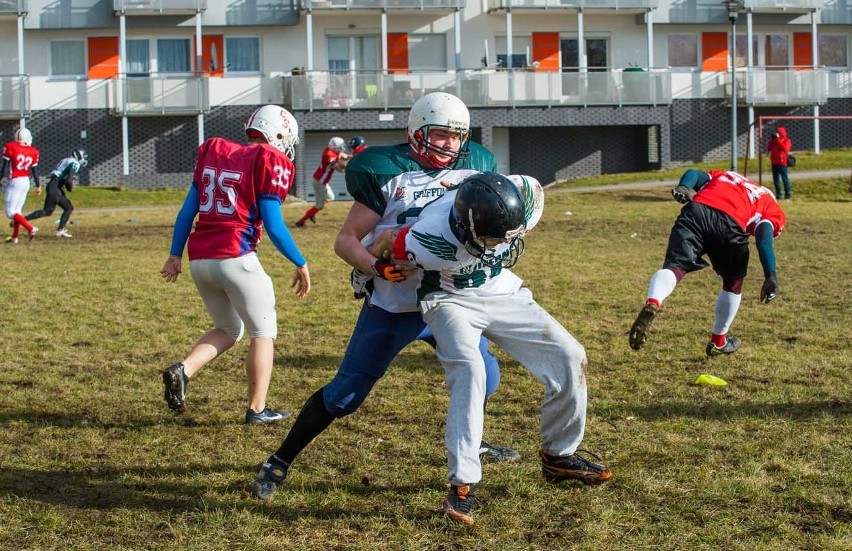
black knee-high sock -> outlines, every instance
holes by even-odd
[[[326,411],[323,400],[323,387],[310,396],[303,406],[292,427],[279,448],[274,454],[278,459],[290,465],[304,448],[316,437],[320,434],[336,419]]]

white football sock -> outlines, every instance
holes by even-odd
[[[673,291],[677,283],[677,278],[674,272],[668,269],[661,269],[654,273],[651,278],[647,295],[647,299],[656,299],[660,305]]]
[[[737,294],[727,291],[722,290],[717,297],[715,305],[715,314],[712,332],[717,335],[726,335],[736,315],[740,305],[741,299],[741,294]]]

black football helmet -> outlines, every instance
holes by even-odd
[[[453,210],[455,221],[455,232],[471,255],[478,258],[489,268],[508,268],[514,265],[524,250],[523,234],[525,229],[525,204],[518,188],[505,176],[490,171],[470,176],[461,182],[456,193]]]
[[[88,163],[88,156],[86,152],[80,148],[75,148],[72,153],[72,157],[80,163],[81,167],[86,167]]]

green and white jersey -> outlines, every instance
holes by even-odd
[[[496,170],[496,164],[493,156],[488,150],[476,143],[469,143],[470,157],[459,162],[455,170],[426,170],[410,156],[410,146],[405,143],[393,146],[372,146],[353,157],[347,166],[346,173],[347,190],[354,199],[378,213],[382,218],[374,231],[363,239],[363,244],[368,245],[384,230],[397,228],[415,222],[423,207],[447,193],[447,186],[457,184],[470,175],[479,172]],[[420,284],[420,273],[398,284],[375,278],[371,304],[391,312],[417,311],[417,290]]]
[[[401,258],[400,237],[404,240],[406,258],[423,270],[421,286],[418,292],[418,301],[437,291],[442,291],[456,295],[475,296],[510,294],[517,292],[523,283],[522,279],[508,269],[486,267],[480,259],[468,253],[458,234],[453,230],[454,216],[452,210],[456,193],[454,189],[433,203],[421,213],[419,220],[398,237],[394,249],[395,258]],[[500,252],[508,254],[508,245],[502,245],[497,249],[498,257]]]
[[[485,266],[480,259],[470,254],[462,242],[463,236],[456,232],[453,207],[457,190],[451,190],[422,211],[417,222],[399,234],[394,245],[394,257],[399,260],[407,260],[416,264],[423,270],[418,296],[418,302],[434,292],[441,291],[457,295],[476,296],[511,294],[519,290],[524,281],[509,270]],[[541,219],[544,208],[544,193],[539,181],[532,177],[521,175],[509,175],[509,179],[518,187],[525,204],[525,221],[524,236],[532,231]],[[509,254],[509,245],[502,245],[496,249],[496,256]]]

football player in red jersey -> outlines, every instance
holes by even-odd
[[[20,228],[24,227],[28,232],[31,241],[39,229],[28,222],[22,213],[30,185],[30,174],[34,181],[37,195],[41,195],[41,189],[36,168],[39,160],[39,150],[32,145],[32,134],[27,128],[20,128],[15,135],[15,141],[6,143],[3,150],[2,159],[2,167],[0,167],[0,179],[6,175],[7,166],[11,166],[9,182],[5,190],[5,205],[6,215],[12,222],[13,231],[11,236],[7,238],[5,242],[18,243]]]
[[[303,227],[308,218],[316,224],[316,214],[323,209],[326,203],[334,200],[334,193],[329,183],[335,171],[343,173],[349,155],[346,151],[346,145],[343,139],[339,137],[332,137],[323,151],[320,162],[313,175],[313,186],[315,198],[315,205],[307,210],[305,214],[294,224],[298,227]]]
[[[363,136],[358,135],[350,139],[349,144],[350,155],[352,156],[356,155],[361,152],[368,147],[365,140]]]
[[[174,282],[181,272],[181,259],[186,241],[192,278],[213,321],[214,327],[205,333],[182,361],[171,366],[163,372],[165,399],[170,408],[180,413],[185,410],[187,382],[205,365],[232,347],[247,329],[250,342],[246,366],[249,402],[245,417],[246,424],[264,424],[286,419],[290,415],[267,407],[266,400],[273,363],[273,341],[278,336],[274,289],[271,278],[266,274],[256,254],[256,247],[264,227],[276,249],[297,267],[290,282],[298,298],[306,297],[310,289],[310,279],[307,263],[283,222],[280,207],[293,183],[295,146],[299,142],[297,122],[287,110],[274,105],[265,105],[251,115],[245,129],[249,144],[243,145],[221,138],[210,138],[199,147],[193,181],[175,223],[170,253],[160,273],[167,282]],[[190,233],[197,215],[195,229]]]
[[[785,229],[786,217],[771,191],[737,173],[718,170],[707,172],[688,169],[681,178],[678,186],[672,190],[673,197],[684,205],[671,231],[663,267],[651,277],[646,302],[630,330],[629,343],[634,350],[639,350],[645,344],[650,326],[663,302],[673,291],[678,282],[688,273],[702,269],[709,265],[701,258],[705,253],[724,283],[715,303],[715,314],[710,342],[706,344],[705,353],[710,356],[735,353],[740,345],[740,338],[726,335],[740,306],[742,285],[747,272],[749,257],[748,237],[754,235],[764,275],[764,282],[760,291],[760,301],[767,304],[777,296],[778,288],[773,240]]]

